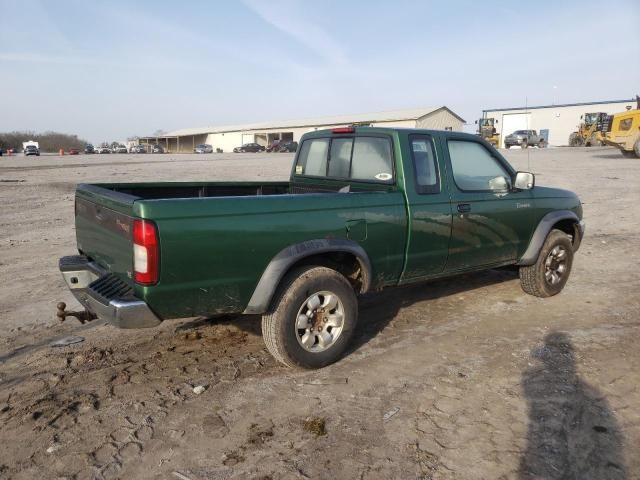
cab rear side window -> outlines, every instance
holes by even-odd
[[[416,192],[420,194],[439,193],[440,191],[439,178],[435,151],[431,137],[424,135],[411,135],[410,138],[411,151],[414,169]]]
[[[302,144],[295,169],[297,175],[311,176],[338,179],[390,184],[394,181],[392,147],[391,140],[385,137],[367,136],[358,136],[354,137],[318,138],[305,140]]]

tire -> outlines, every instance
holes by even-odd
[[[633,151],[634,151],[636,158],[640,158],[640,139],[639,139],[635,142]]]
[[[358,307],[356,295],[352,287],[344,276],[332,269],[319,266],[306,266],[294,270],[286,275],[276,293],[270,310],[262,316],[262,333],[266,347],[276,360],[288,366],[309,369],[321,368],[337,361],[342,355],[349,344],[357,323]],[[333,308],[323,317],[319,307],[332,304],[331,295],[335,295]],[[309,304],[315,306],[315,318],[306,314],[311,312]],[[307,319],[305,328],[300,320],[303,316]],[[321,336],[327,340],[327,346],[322,345]],[[322,330],[318,333],[312,333],[316,327]],[[302,342],[308,342],[306,348]],[[329,325],[330,321],[337,325]],[[341,322],[341,327],[336,326]]]
[[[522,290],[531,295],[544,298],[556,295],[562,291],[570,275],[573,259],[573,246],[568,235],[560,230],[554,229],[548,235],[539,253],[537,260],[533,265],[520,267],[519,272]]]
[[[528,142],[527,140],[523,140],[520,146],[521,146],[522,149],[524,149],[528,148]]]
[[[541,139],[538,144],[538,148],[545,148],[546,144],[544,140],[545,139]]]
[[[510,149],[511,145],[505,144],[505,149]]]
[[[570,134],[569,139],[569,146],[574,147],[579,146],[578,137],[579,139],[578,133],[576,132],[574,132]]]

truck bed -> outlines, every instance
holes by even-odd
[[[406,230],[404,194],[388,185],[361,185],[345,190],[342,185],[322,186],[314,182],[293,184],[286,182],[168,182],[129,184],[80,184],[76,192],[76,234],[79,253],[132,288],[136,297],[146,302],[160,318],[176,318],[236,312],[244,310],[261,276],[271,259],[289,245],[317,239],[348,239],[359,242],[371,257],[376,285],[394,284],[399,277],[403,262]],[[131,234],[133,222],[137,218],[153,221],[159,232],[160,258],[160,280],[155,286],[143,286],[135,283],[132,277],[133,251]],[[376,241],[383,237],[392,240]]]
[[[115,184],[93,184],[96,187],[134,197],[138,199],[150,200],[159,199],[224,197],[237,196],[255,196],[289,194],[289,182],[234,182],[224,183],[220,182],[210,183],[196,182],[192,183],[186,182],[168,182],[163,183]]]

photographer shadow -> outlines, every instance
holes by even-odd
[[[525,371],[522,376],[522,383],[529,410],[529,424],[526,450],[521,459],[518,478],[526,480],[576,479],[621,480],[629,478],[624,462],[622,432],[604,396],[599,390],[582,380],[577,373],[574,350],[567,333],[553,332],[544,337],[544,344],[533,351],[533,356],[539,360],[539,364]]]

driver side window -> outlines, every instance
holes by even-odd
[[[511,186],[510,174],[505,169],[490,153],[482,144],[473,141],[457,140],[448,140],[448,146],[454,180],[459,189],[463,191],[482,191],[501,192],[508,191]]]

